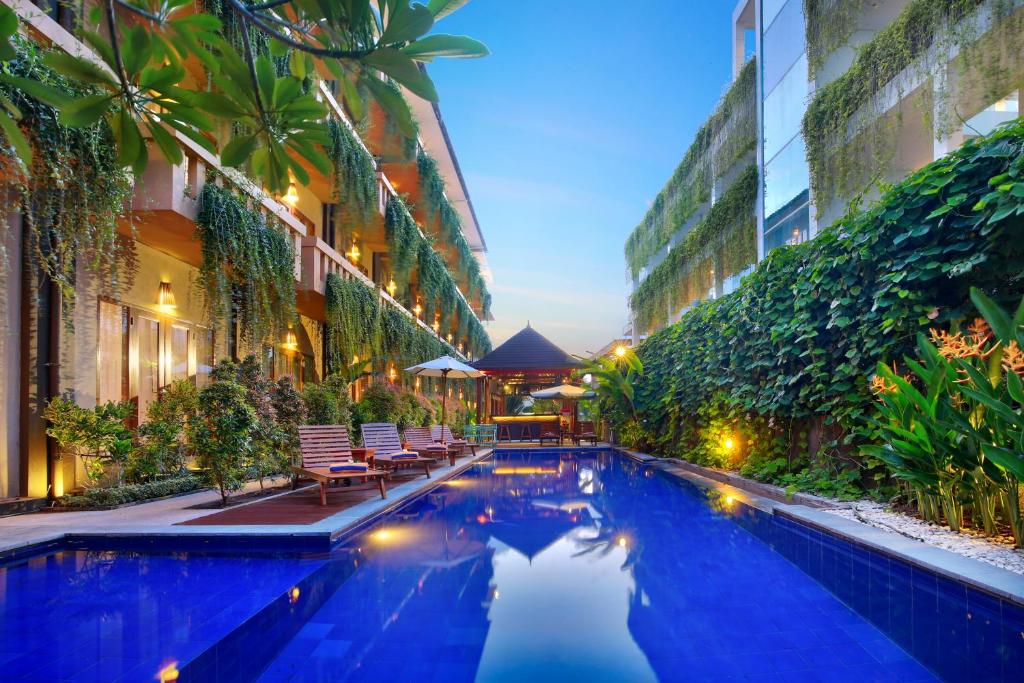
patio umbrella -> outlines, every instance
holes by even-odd
[[[444,433],[447,390],[447,382],[448,378],[462,379],[482,377],[484,373],[469,366],[452,357],[446,355],[436,359],[407,368],[404,370],[418,376],[437,377],[442,377],[442,402],[441,425],[442,429],[441,440],[444,444]]]
[[[576,400],[590,399],[597,396],[594,391],[577,386],[566,384],[535,391],[530,394],[532,398],[547,399]]]

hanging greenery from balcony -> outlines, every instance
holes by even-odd
[[[885,176],[896,154],[895,140],[903,118],[897,109],[889,110],[890,103],[904,99],[906,87],[923,81],[925,92],[918,106],[926,110],[920,113],[936,138],[946,135],[962,124],[961,113],[951,104],[949,86],[933,77],[943,72],[949,54],[955,50],[960,90],[980,91],[990,102],[1008,93],[1024,72],[1024,56],[1018,48],[1024,38],[1024,12],[1007,0],[912,0],[897,18],[859,48],[852,65],[843,75],[816,91],[806,111],[802,126],[814,195],[822,208],[834,197],[857,194]],[[861,2],[836,3],[832,0],[805,0],[811,78],[826,58],[851,36]],[[983,38],[979,36],[971,13],[984,5],[992,11],[997,28]]]
[[[231,190],[217,186],[212,179],[205,183],[198,199],[199,206],[196,221],[196,233],[202,244],[202,259],[198,279],[203,294],[208,318],[215,324],[222,324],[233,311],[236,318],[241,339],[246,345],[253,345],[277,336],[296,319],[295,260],[292,244],[284,229],[268,223],[265,216]]]
[[[355,356],[374,359],[378,372],[384,372],[388,362],[402,368],[443,355],[454,353],[455,349],[432,332],[419,325],[406,313],[393,306],[383,303],[379,291],[356,279],[344,279],[331,273],[327,278],[325,292],[329,371],[350,364]],[[490,342],[479,323],[475,329],[469,321],[464,342],[468,351],[481,355],[490,350]],[[467,321],[476,320],[470,316]]]
[[[480,270],[479,264],[465,235],[459,214],[450,203],[445,193],[445,182],[438,169],[436,160],[425,152],[421,152],[417,159],[419,181],[426,219],[429,224],[435,226],[438,239],[446,248],[444,252],[449,270],[458,274],[465,288],[466,297],[470,297],[476,294],[483,295],[487,292],[486,284]]]
[[[343,233],[336,236],[337,244],[331,247],[336,249],[338,244],[347,244],[354,229],[367,223],[376,209],[377,203],[377,175],[374,161],[349,127],[333,118],[327,122],[331,143],[327,153],[334,166],[334,197],[338,203],[336,210],[337,225]]]
[[[385,211],[385,227],[391,266],[397,287],[397,296],[403,301],[407,296],[411,273],[417,262],[420,244],[423,240],[420,234],[418,227],[401,199],[393,196],[388,199]]]
[[[787,468],[786,452],[806,462],[808,425],[823,424],[821,448],[811,455],[833,471],[831,476],[874,466],[856,457],[856,435],[874,413],[869,383],[878,362],[899,363],[914,350],[915,336],[931,327],[948,328],[977,315],[969,298],[969,287],[975,285],[1009,306],[1019,303],[1024,284],[1024,119],[987,137],[967,142],[959,150],[923,168],[889,190],[868,209],[855,209],[807,243],[774,249],[731,295],[699,304],[675,324],[653,335],[638,350],[646,371],[636,387],[636,402],[648,443],[659,453],[689,456],[707,437],[712,412],[729,412],[738,431],[756,422],[771,432],[744,446],[751,458],[778,458],[777,439],[783,439],[781,469]]]
[[[711,197],[712,186],[716,178],[721,176],[756,147],[757,134],[756,105],[756,63],[750,59],[716,109],[697,132],[693,141],[672,176],[658,195],[642,221],[632,232],[626,242],[624,250],[628,268],[632,276],[637,277],[641,269],[669,242],[672,237]]]
[[[720,199],[710,208],[705,216],[640,284],[630,298],[630,305],[636,317],[637,329],[646,331],[665,323],[670,310],[674,311],[697,300],[707,298],[709,289],[744,270],[756,262],[757,255],[755,210],[759,177],[755,165],[747,168]]]
[[[131,282],[137,267],[131,235],[119,236],[117,222],[124,215],[133,191],[131,179],[118,162],[109,125],[102,121],[89,127],[69,128],[59,123],[57,109],[30,96],[27,89],[0,84],[0,99],[7,99],[20,113],[19,126],[32,151],[29,167],[22,165],[4,137],[0,137],[0,174],[17,193],[25,222],[25,238],[34,262],[60,287],[67,305],[74,302],[77,267],[84,267],[102,284],[104,293],[115,294]],[[3,66],[9,76],[43,84],[60,92],[78,96],[92,93],[87,87],[57,74],[43,63],[47,53],[31,40],[19,38],[15,40],[16,57]]]

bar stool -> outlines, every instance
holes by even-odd
[[[522,424],[522,427],[520,433],[520,442],[532,441],[536,440],[535,439],[533,433],[533,425],[527,422]]]
[[[507,423],[500,423],[498,427],[496,439],[498,441],[505,440],[510,441],[512,440],[511,436],[510,425]]]

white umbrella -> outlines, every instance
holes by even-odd
[[[459,379],[474,378],[482,377],[484,373],[450,356],[445,355],[436,359],[407,368],[406,371],[418,376],[442,377],[442,411],[441,415],[442,443],[444,442],[445,413],[447,393],[446,387],[448,377]]]
[[[578,386],[566,384],[556,386],[531,392],[530,396],[534,398],[545,399],[578,400],[594,398],[596,396],[595,392]]]

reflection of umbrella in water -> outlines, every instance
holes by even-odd
[[[596,394],[591,390],[578,386],[567,384],[562,384],[556,386],[531,392],[531,397],[542,399],[571,400],[582,400],[595,398]]]
[[[544,550],[556,542],[575,527],[575,523],[566,515],[559,515],[547,517],[540,517],[513,522],[500,521],[491,524],[486,528],[492,536],[506,545],[514,549],[531,561],[535,557]]]
[[[587,511],[590,516],[594,518],[599,518],[602,516],[594,510],[590,502],[582,499],[560,501],[538,500],[532,502],[532,505],[538,508],[562,511],[570,514]]]

